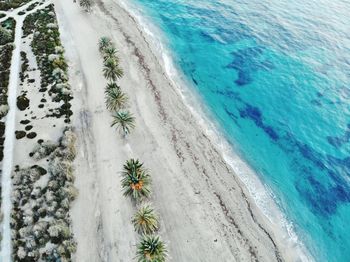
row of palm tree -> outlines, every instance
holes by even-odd
[[[139,160],[131,159],[124,164],[122,174],[122,178],[121,182],[124,195],[130,197],[135,203],[141,203],[140,207],[132,218],[132,222],[136,231],[142,236],[140,243],[137,246],[137,256],[138,262],[164,262],[167,256],[167,250],[163,241],[155,234],[159,228],[159,222],[158,217],[154,210],[150,204],[142,204],[141,202],[149,197],[151,193],[151,179],[148,171]],[[107,109],[112,112],[113,121],[111,126],[114,126],[123,133],[124,137],[135,127],[135,120],[131,113],[126,110],[129,98],[121,89],[116,82],[123,76],[123,71],[120,67],[116,49],[110,38],[102,37],[99,42],[99,49],[103,59],[103,75],[109,82],[105,90],[105,101]]]
[[[137,247],[137,257],[139,262],[164,262],[167,256],[167,250],[164,243],[159,236],[155,235],[159,228],[158,216],[150,204],[143,204],[136,212],[132,219],[135,231],[142,235],[142,238]],[[136,159],[130,159],[124,164],[122,174],[122,180],[121,180],[123,191],[125,196],[129,196],[134,201],[139,203],[143,200],[145,200],[150,196],[151,192],[150,188],[151,184],[151,179],[147,169],[144,168],[143,163]]]
[[[121,89],[116,82],[116,81],[120,79],[124,74],[122,69],[119,65],[119,59],[117,55],[117,50],[110,38],[106,37],[102,37],[99,42],[99,50],[103,59],[103,74],[105,78],[109,81],[105,90],[105,101],[107,109],[112,112],[113,120],[111,126],[115,126],[124,136],[128,135],[135,126],[135,120],[132,114],[126,109],[128,104],[128,97]]]

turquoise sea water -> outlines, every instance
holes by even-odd
[[[256,171],[262,181],[272,189],[279,205],[289,220],[294,222],[296,232],[316,261],[350,261],[350,35],[350,2],[346,0],[312,0],[308,1],[262,0],[134,0],[148,18],[161,28],[176,62],[215,116],[231,143],[235,145],[246,160]]]

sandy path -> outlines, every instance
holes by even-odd
[[[63,42],[67,51],[66,55],[74,71],[71,76],[75,99],[73,107],[75,114],[74,124],[77,128],[79,153],[77,157],[76,176],[76,185],[79,190],[79,197],[73,205],[72,215],[75,233],[79,242],[77,254],[77,261],[118,261],[121,256],[127,261],[131,261],[135,253],[129,251],[136,242],[136,236],[129,221],[133,211],[133,207],[123,197],[120,191],[119,178],[117,172],[127,157],[122,144],[115,131],[110,126],[110,118],[105,109],[103,90],[105,81],[101,73],[101,63],[97,48],[98,36],[94,30],[88,26],[74,26],[75,21],[70,21],[69,18],[74,17],[78,11],[75,6],[65,8],[64,13],[61,8],[67,4],[62,2],[61,6],[57,5],[59,22],[61,27]],[[83,34],[86,38],[74,37]],[[79,46],[78,50],[73,46]],[[95,61],[93,67],[91,61]]]
[[[2,171],[2,210],[3,214],[2,229],[3,238],[1,244],[1,256],[4,261],[10,261],[11,249],[10,217],[11,211],[11,174],[13,166],[13,157],[15,134],[15,115],[17,107],[16,106],[16,98],[19,74],[20,62],[20,52],[22,32],[22,26],[24,18],[16,18],[15,37],[14,41],[15,47],[13,51],[11,63],[8,91],[8,99],[9,111],[6,117],[5,139],[4,146],[4,155]]]
[[[273,234],[268,232],[270,227],[250,199],[246,190],[223,160],[218,151],[198,125],[183,103],[182,99],[167,79],[162,68],[156,60],[147,43],[136,27],[134,20],[115,3],[108,1],[96,5],[92,14],[87,14],[69,0],[55,1],[64,45],[71,70],[70,77],[75,99],[73,111],[75,112],[74,124],[77,128],[79,151],[76,162],[76,185],[81,193],[72,208],[73,227],[78,243],[76,261],[130,261],[134,258],[137,236],[133,230],[130,220],[135,208],[130,201],[121,195],[119,172],[125,160],[131,157],[140,158],[150,170],[153,180],[153,192],[152,201],[162,220],[160,234],[167,243],[172,261],[274,261],[282,259]],[[103,90],[106,83],[101,74],[102,64],[97,47],[98,38],[105,35],[111,36],[117,44],[125,74],[120,86],[130,95],[131,110],[135,113],[137,129],[125,141],[110,126],[111,119],[104,106]]]

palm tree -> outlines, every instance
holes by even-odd
[[[123,71],[119,66],[119,65],[115,59],[113,58],[108,58],[104,63],[103,73],[105,78],[108,80],[113,81],[115,81],[123,76]]]
[[[91,9],[91,0],[80,0],[80,6],[85,9],[86,12],[89,12]]]
[[[167,250],[165,245],[159,236],[147,236],[147,235],[143,237],[141,241],[137,247],[137,254],[138,262],[164,262],[167,256]]]
[[[113,46],[111,39],[107,37],[101,37],[99,41],[99,50],[102,54],[106,48],[110,46]]]
[[[132,220],[133,225],[134,223],[135,231],[136,231],[141,234],[151,234],[155,232],[158,228],[158,218],[153,209],[150,205],[144,205],[137,211]]]
[[[119,63],[119,58],[117,56],[117,51],[115,47],[110,45],[110,46],[105,47],[103,51],[103,55],[104,61],[105,61],[110,58],[114,59],[118,65]]]
[[[150,189],[150,184],[151,180],[149,175],[142,166],[144,165],[137,160],[131,159],[124,164],[124,169],[122,173],[122,177],[123,177],[121,181],[125,196],[130,196],[136,201],[149,196],[151,192]]]
[[[120,112],[116,112],[113,116],[114,119],[113,120],[111,126],[117,126],[117,129],[121,130],[123,133],[124,137],[128,134],[130,133],[131,129],[133,129],[135,126],[134,121],[135,123],[135,119],[130,112],[126,111],[118,111]]]
[[[105,101],[107,109],[111,111],[115,111],[119,110],[123,108],[127,105],[128,98],[126,94],[121,91],[120,88],[109,88],[107,87],[105,91],[105,97],[106,95]]]

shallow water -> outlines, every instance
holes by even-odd
[[[350,254],[350,103],[350,2],[345,0],[325,1],[310,1],[244,0],[240,1],[226,0],[134,0],[142,9],[145,15],[162,29],[174,59],[216,117],[228,138],[256,171],[260,178],[273,192],[279,205],[293,224],[298,235],[317,261],[347,261]]]

